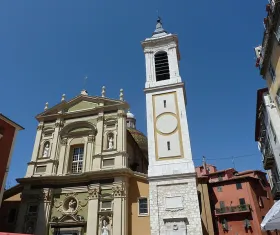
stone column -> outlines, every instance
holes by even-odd
[[[122,181],[121,177],[117,177],[115,180],[116,184],[115,183],[112,189],[113,189],[114,200],[113,209],[113,234],[116,235],[127,235],[127,223],[128,225],[127,216],[127,207],[126,202],[127,204],[127,199],[125,193],[125,186]]]
[[[103,139],[104,125],[103,116],[103,112],[101,112],[98,117],[97,120],[97,134],[95,140],[95,150],[94,155],[101,155],[103,148]],[[101,167],[101,156],[100,156],[93,158],[92,170],[99,170]]]
[[[18,214],[16,224],[15,232],[18,233],[23,233],[25,220],[25,216],[27,211],[27,207],[28,205],[26,200],[24,199],[26,199],[23,193],[25,192],[23,192],[21,196],[21,201]]]
[[[39,195],[39,202],[37,215],[37,219],[35,231],[34,235],[47,235],[48,233],[47,229],[48,227],[49,217],[51,205],[50,196],[50,190],[45,190],[47,191],[43,191],[41,195]]]
[[[67,143],[67,138],[64,138],[61,142],[61,146],[59,156],[59,163],[57,173],[57,175],[63,175],[63,171],[65,162],[65,155]]]
[[[90,184],[88,193],[89,193],[88,209],[87,224],[87,234],[89,234],[96,235],[98,231],[98,221],[99,223],[98,215],[98,211],[99,205],[98,207],[99,199],[100,187],[97,183],[96,185],[91,185]]]

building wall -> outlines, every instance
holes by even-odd
[[[144,234],[146,235],[150,235],[150,218],[149,214],[146,216],[139,216],[138,200],[140,197],[144,197],[149,198],[149,185],[147,181],[147,179],[131,178],[130,179],[129,185],[128,208],[128,224],[129,222],[128,231],[128,235],[140,235]]]
[[[210,203],[209,196],[208,186],[207,181],[209,179],[201,180],[199,177],[198,179],[198,183],[197,187],[199,198],[200,205],[200,209],[202,224],[203,235],[214,235],[213,219],[212,216]]]
[[[268,184],[268,183],[263,175],[263,181],[265,181],[265,185],[261,184],[259,179],[256,179],[252,176],[251,178],[247,177],[234,180],[222,181],[215,183],[211,183],[211,190],[210,199],[213,206],[213,210],[220,208],[220,201],[224,202],[225,207],[236,206],[240,205],[239,198],[245,198],[245,203],[250,205],[251,211],[249,212],[242,212],[226,214],[220,214],[216,216],[216,225],[220,235],[225,233],[222,227],[222,220],[225,218],[228,222],[229,231],[233,233],[243,234],[247,233],[252,234],[262,234],[260,228],[260,224],[263,218],[273,204],[273,202]],[[245,229],[244,224],[244,219],[250,219],[251,229]],[[242,184],[242,189],[236,189],[236,183],[239,182]]]
[[[21,193],[17,193],[19,194],[14,195],[9,198],[5,199],[2,203],[0,210],[0,231],[3,232],[15,232],[15,227],[17,216],[18,211],[20,206],[21,200],[21,196],[20,198]],[[12,209],[16,211],[15,220],[13,221],[8,221],[9,215]]]
[[[6,178],[5,174],[8,169],[7,169],[9,162],[9,160],[11,153],[13,145],[13,143],[16,131],[16,128],[8,123],[1,119],[0,120],[0,128],[1,126],[4,130],[4,134],[2,138],[0,140],[0,147],[1,151],[0,164],[0,191],[0,204],[1,206],[2,197],[5,185]]]

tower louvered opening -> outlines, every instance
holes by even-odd
[[[156,77],[156,81],[160,81],[170,79],[170,73],[169,68],[168,57],[167,52],[162,51],[155,54],[155,63]]]

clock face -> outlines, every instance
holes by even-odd
[[[156,125],[157,130],[163,134],[169,134],[173,132],[177,129],[178,123],[178,122],[177,118],[173,115],[169,113],[164,113],[157,118]]]

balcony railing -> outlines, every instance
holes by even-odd
[[[250,212],[250,206],[249,204],[245,204],[243,205],[233,206],[218,208],[215,209],[215,214],[217,215],[226,214],[237,213]]]
[[[263,166],[265,170],[273,169],[272,168],[275,162],[275,159],[273,153],[269,152],[271,153],[265,153],[267,154],[263,155],[264,159],[263,157]]]
[[[278,183],[273,183],[272,191],[271,191],[272,193],[272,197],[273,195],[274,200],[279,200],[280,198],[280,182],[276,182]]]

